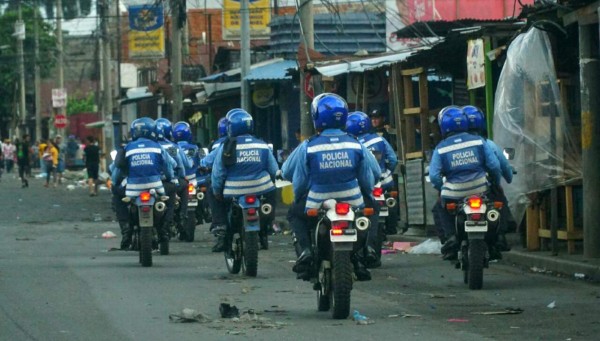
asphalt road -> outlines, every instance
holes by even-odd
[[[137,252],[110,251],[118,246],[120,238],[102,239],[101,234],[109,230],[118,234],[118,225],[113,221],[108,192],[103,190],[98,197],[88,197],[84,188],[43,188],[41,179],[31,179],[29,188],[21,189],[17,180],[4,174],[0,184],[0,315],[0,340],[168,340],[278,339],[309,340],[328,338],[351,340],[399,339],[414,340],[596,340],[600,330],[600,285],[586,281],[538,274],[500,263],[494,264],[485,272],[483,291],[470,291],[462,282],[462,273],[434,255],[391,254],[383,256],[383,268],[373,270],[373,281],[356,283],[352,292],[352,307],[375,322],[369,325],[358,325],[352,320],[332,320],[328,313],[316,311],[316,296],[309,283],[296,280],[291,268],[294,258],[290,236],[279,235],[271,237],[270,250],[260,252],[258,278],[227,274],[222,254],[210,253],[212,238],[206,232],[206,226],[198,226],[197,241],[192,243],[172,242],[170,256],[155,255],[153,268],[139,266]],[[168,318],[185,308],[193,309],[211,319],[205,322],[179,323]],[[219,305],[224,302],[237,306],[242,313],[252,310],[255,314],[244,315],[238,320],[219,318]],[[498,314],[506,308],[523,311],[518,314]]]

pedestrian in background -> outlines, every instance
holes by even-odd
[[[59,185],[62,184],[62,176],[65,169],[65,159],[66,145],[63,143],[62,136],[57,134],[53,142],[58,152],[58,163],[56,167],[56,171],[55,186],[58,182]]]
[[[20,180],[21,178],[22,188],[28,187],[28,181],[27,179],[30,167],[31,153],[29,138],[29,134],[24,134],[21,141],[17,143],[16,148],[17,161]]]
[[[1,139],[0,140],[0,180],[4,169],[4,162],[3,147],[4,145]]]
[[[99,170],[100,154],[100,150],[93,136],[87,136],[87,143],[84,149],[84,160],[88,176],[89,196],[97,196],[98,178]]]
[[[43,158],[43,155],[45,151],[48,144],[49,143],[45,140],[40,140],[39,142],[38,149],[38,153],[39,165],[41,173],[42,174],[46,175],[47,173],[46,164]]]
[[[14,166],[15,158],[15,154],[16,148],[15,146],[10,139],[6,139],[3,148],[4,161],[6,169],[7,174],[11,173],[12,170]]]
[[[45,148],[42,155],[42,159],[45,164],[46,172],[46,182],[44,187],[49,187],[50,178],[52,175],[55,180],[56,178],[56,174],[55,170],[58,163],[58,151],[50,139],[45,144]],[[54,186],[56,186],[56,181],[54,181]]]

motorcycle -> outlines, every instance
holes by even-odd
[[[456,215],[455,223],[457,240],[460,244],[456,268],[462,269],[464,282],[473,290],[480,290],[483,286],[483,269],[488,267],[490,258],[489,250],[495,243],[497,236],[499,227],[500,211],[503,206],[503,202],[491,200],[484,195],[471,195],[458,202],[446,202],[445,207],[448,212]]]
[[[180,227],[179,225],[180,237],[184,240],[188,242],[193,242],[195,237],[196,221],[196,210],[198,205],[199,199],[199,194],[203,192],[197,193],[196,186],[192,183],[188,183],[187,188],[188,201],[187,202],[187,208],[186,212],[180,213],[186,216],[183,222],[179,221]]]
[[[132,243],[134,250],[139,250],[139,261],[143,267],[148,267],[152,266],[152,260],[153,240],[155,240],[157,233],[156,226],[159,222],[166,208],[165,202],[169,198],[166,196],[158,197],[155,190],[151,189],[152,190],[143,192],[135,198],[125,197],[121,200],[126,203],[130,203],[130,225],[133,230],[133,239]],[[169,242],[166,240],[160,242],[160,253],[164,255],[169,254]]]
[[[386,239],[386,225],[388,221],[391,209],[394,209],[397,204],[398,191],[384,190],[381,186],[381,182],[378,182],[374,187],[372,193],[377,206],[379,208],[378,221],[378,225],[377,230],[379,243],[377,243],[376,253],[380,259],[381,254],[381,250],[382,244]]]
[[[212,216],[207,196],[210,184],[210,173],[197,177],[196,195],[197,203],[195,207],[196,224],[208,223],[212,222]]]
[[[358,233],[365,233],[370,225],[368,217],[375,211],[371,208],[355,209],[349,204],[331,199],[324,201],[319,209],[308,209],[307,216],[317,218],[318,222],[311,232],[311,241],[315,252],[310,281],[313,283],[313,287],[317,292],[318,311],[331,311],[333,319],[344,319],[348,317],[350,310],[351,291],[354,279],[354,269],[352,258],[358,238]]]
[[[272,204],[264,203],[264,198],[252,194],[248,194],[232,199],[232,204],[230,220],[230,228],[226,235],[225,261],[229,273],[235,274],[239,273],[241,269],[246,276],[256,277],[258,264],[259,234],[261,225],[260,221],[271,214],[273,210]]]

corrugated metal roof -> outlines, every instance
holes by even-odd
[[[207,83],[220,81],[221,82],[226,82],[239,81],[240,79],[241,68],[232,69],[227,71],[215,74],[205,77],[201,78],[199,81]],[[283,61],[283,58],[274,58],[276,59],[271,59],[257,63],[251,65],[249,75],[254,69]]]
[[[492,27],[496,26],[522,24],[519,20],[513,19],[459,19],[461,20],[449,21],[432,21],[416,22],[410,25],[404,27],[396,32],[396,38],[416,38],[439,37],[446,36],[450,31],[457,30],[468,29],[476,27]]]
[[[288,80],[292,78],[290,75],[287,75],[287,70],[290,69],[298,70],[298,63],[294,60],[283,60],[278,62],[254,68],[250,72],[244,79],[248,81],[273,80],[282,80],[286,79]]]
[[[324,76],[334,76],[345,73],[356,72],[358,73],[375,69],[406,60],[410,56],[421,50],[431,48],[428,46],[423,46],[412,50],[396,53],[350,61],[339,61],[323,63],[320,63],[315,67],[320,74]]]

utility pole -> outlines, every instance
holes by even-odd
[[[34,75],[35,97],[35,140],[41,140],[42,136],[41,127],[41,81],[39,61],[39,33],[38,12],[39,8],[38,3],[39,0],[35,0],[34,13],[34,41],[35,45],[34,58],[35,58],[34,65]]]
[[[18,3],[18,20],[15,27],[17,42],[17,52],[19,60],[18,62],[19,76],[19,89],[20,93],[19,100],[19,124],[17,124],[17,136],[20,137],[27,132],[26,119],[27,116],[25,102],[25,79],[24,56],[23,42],[25,38],[25,25],[22,19],[21,0]]]
[[[112,137],[113,132],[112,119],[113,102],[112,95],[110,59],[110,42],[108,28],[108,21],[109,7],[108,0],[103,0],[101,7],[101,18],[102,40],[101,48],[102,62],[102,77],[103,95],[102,118],[105,123],[103,129],[103,151],[107,157],[113,148]],[[106,162],[106,156],[104,161]]]
[[[240,49],[240,53],[241,73],[240,77],[241,87],[241,108],[247,111],[251,110],[250,101],[250,93],[249,84],[244,79],[248,74],[250,70],[250,23],[249,4],[249,0],[240,0],[240,7],[241,25],[240,40],[241,44]]]
[[[56,4],[57,8],[57,24],[56,28],[57,40],[58,66],[58,88],[64,91],[64,56],[63,45],[62,22],[62,18],[63,14],[62,9],[62,0],[57,0]],[[62,106],[57,109],[57,113],[60,114],[65,115],[66,111],[66,102],[65,100],[64,107]],[[58,134],[64,135],[64,128],[58,128]]]
[[[599,29],[597,25],[586,25],[579,23],[579,31],[580,87],[582,133],[583,207],[584,257],[600,258],[600,227],[598,223],[600,219],[600,212],[598,208],[600,188],[600,179],[596,174],[600,166],[600,119],[597,115],[600,115],[600,102],[597,95],[600,91],[600,63],[598,35],[592,31]]]
[[[181,110],[182,112],[182,88],[181,79],[182,59],[181,28],[183,24],[180,19],[180,15],[182,8],[181,0],[171,0],[171,16],[172,20],[171,35],[171,81],[173,98],[172,96],[172,121],[175,122],[182,120]]]
[[[313,5],[312,0],[301,0],[299,11],[301,40],[304,44],[307,56],[309,55],[310,49],[314,49],[314,28]],[[300,98],[301,140],[304,140],[313,135],[314,128],[310,112],[310,99],[305,92],[305,75],[304,70],[300,70]]]
[[[122,117],[120,105],[121,91],[121,70],[122,48],[121,23],[120,1],[118,0],[116,2],[116,9],[117,31],[116,47],[117,59],[117,101],[115,101],[115,112],[118,117],[118,132],[115,136],[115,146],[120,145],[122,141],[123,134]]]

